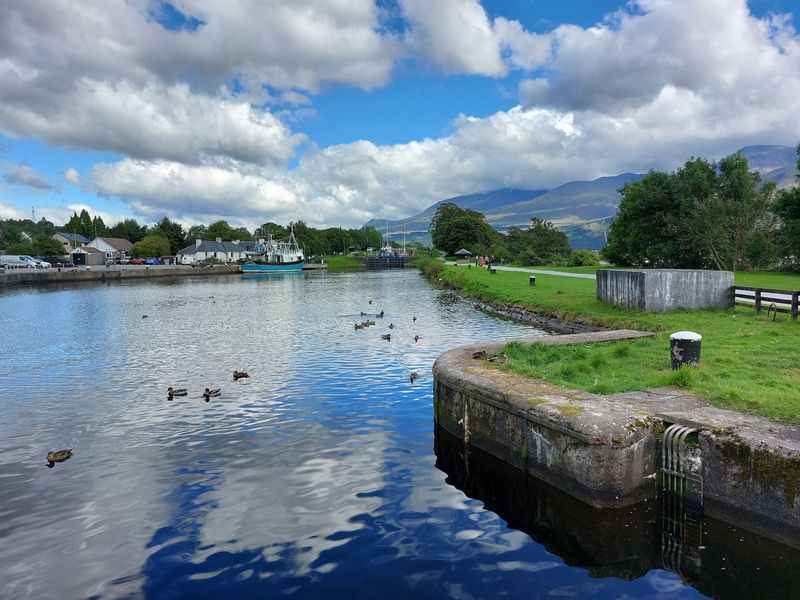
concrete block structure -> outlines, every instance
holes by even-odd
[[[733,272],[725,271],[661,269],[626,270],[618,269],[603,269],[597,271],[597,298],[603,302],[621,307],[654,312],[661,312],[678,309],[726,308],[733,306],[732,288],[734,284]]]

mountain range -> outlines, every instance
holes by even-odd
[[[371,220],[365,224],[384,232],[388,226],[391,240],[402,240],[404,228],[407,241],[431,242],[429,231],[431,220],[440,205],[448,202],[483,213],[489,224],[501,232],[511,227],[526,227],[532,216],[548,220],[568,235],[573,248],[601,249],[605,243],[607,230],[616,213],[620,199],[619,191],[625,184],[642,179],[645,174],[625,173],[616,176],[603,177],[590,181],[572,181],[550,190],[501,189],[449,198],[437,202],[418,214],[399,220]],[[794,148],[787,146],[759,145],[746,147],[739,150],[748,160],[751,169],[759,172],[764,181],[774,182],[780,187],[788,187],[795,183],[796,156]]]

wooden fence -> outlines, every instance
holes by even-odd
[[[778,290],[773,289],[739,286],[733,286],[734,303],[741,305],[754,307],[757,312],[761,312],[764,309],[790,313],[792,318],[796,320],[800,311],[800,291]]]

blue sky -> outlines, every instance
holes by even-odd
[[[447,0],[434,10],[418,0],[381,0],[378,11],[369,0],[360,0],[344,11],[332,8],[307,22],[292,12],[291,2],[270,1],[271,10],[259,14],[255,3],[241,16],[217,2],[188,2],[186,16],[170,5],[152,4],[148,13],[124,13],[125,9],[65,0],[52,4],[50,19],[34,13],[36,2],[15,7],[17,17],[28,17],[30,31],[21,31],[11,13],[0,18],[0,32],[12,37],[7,58],[14,68],[0,73],[1,102],[8,107],[0,116],[0,214],[29,213],[32,206],[56,221],[78,205],[88,205],[112,219],[130,215],[146,222],[167,214],[188,223],[222,217],[241,224],[301,218],[321,224],[353,224],[371,217],[408,215],[447,194],[481,191],[503,184],[546,188],[569,179],[605,175],[636,168],[671,167],[685,153],[724,153],[743,143],[794,143],[800,132],[783,126],[785,99],[764,96],[741,108],[740,122],[751,110],[753,123],[746,128],[709,119],[709,108],[722,101],[726,81],[735,80],[764,91],[764,86],[723,51],[707,53],[709,45],[742,44],[744,54],[765,65],[765,82],[786,82],[787,94],[796,84],[799,14],[796,2],[787,0],[697,0],[646,0],[636,7],[613,1]],[[687,123],[714,123],[707,132],[689,131],[659,150],[650,143],[658,126],[672,132],[668,122],[652,124],[668,99]],[[626,125],[638,120],[632,134],[610,139],[613,157],[597,156],[598,134],[609,120]],[[126,50],[117,63],[97,49],[76,47],[69,36],[76,29]],[[670,28],[682,21],[710,39],[694,48],[670,44]],[[620,9],[627,11],[627,23],[602,26],[609,44],[593,52],[590,28]],[[24,39],[39,36],[54,43],[38,55],[26,54]],[[638,72],[642,82],[612,82],[616,73]],[[637,41],[662,36],[659,43],[638,55]],[[772,14],[793,13],[788,21],[769,25]],[[290,24],[303,33],[298,39],[283,38]],[[78,171],[80,184],[64,180],[67,169]],[[18,177],[20,166],[29,167],[38,179]],[[119,30],[93,29],[105,19]],[[708,60],[708,81],[696,64]],[[626,144],[640,137],[645,151]],[[248,20],[265,26],[250,32]],[[537,49],[551,47],[549,60]],[[673,59],[662,61],[658,49]]]

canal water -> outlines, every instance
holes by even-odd
[[[758,589],[764,560],[740,561],[757,553],[769,559],[771,574],[797,571],[797,554],[721,524],[715,527],[725,533],[687,550],[689,563],[660,560],[657,507],[643,506],[610,516],[581,506],[518,474],[510,474],[433,431],[431,364],[442,351],[469,342],[537,335],[538,331],[485,315],[447,293],[432,288],[414,271],[163,280],[13,290],[0,295],[0,598],[234,597],[423,598],[559,597],[590,598],[691,598],[733,589]],[[47,450],[74,448],[74,457],[50,470],[44,464]],[[353,330],[362,310],[386,315],[366,331]],[[189,396],[167,401],[167,386],[188,387]],[[204,387],[221,387],[221,395],[207,403],[200,397]],[[791,593],[796,581],[786,574],[778,589]],[[233,370],[248,370],[250,378],[232,382]]]

